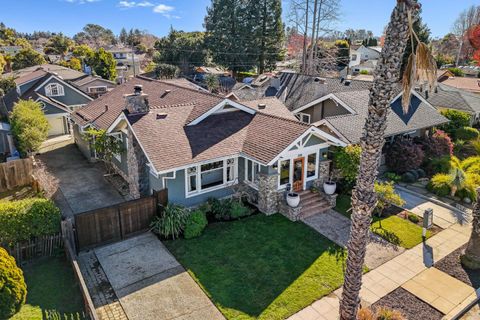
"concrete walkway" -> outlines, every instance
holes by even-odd
[[[406,251],[398,256],[366,274],[363,278],[363,282],[360,294],[362,301],[362,305],[369,306],[429,268],[436,262],[467,243],[470,235],[470,227],[454,224],[429,239],[424,243],[418,245],[411,249]],[[291,320],[338,320],[338,309],[342,290],[340,287],[330,295],[319,300],[289,318]],[[461,306],[454,306],[454,309],[460,308]]]
[[[332,209],[325,212],[311,216],[302,221],[311,227],[321,234],[342,247],[346,248],[350,233],[351,220]],[[390,243],[375,234],[371,233],[365,260],[365,264],[369,269],[373,269],[392,259],[405,251],[405,249]]]

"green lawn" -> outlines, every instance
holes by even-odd
[[[19,312],[10,320],[40,320],[47,319],[70,320],[85,319],[83,316],[83,301],[81,293],[75,281],[74,275],[71,267],[64,257],[53,257],[49,258],[43,258],[23,267],[24,275],[26,280],[28,293],[26,303]]]
[[[337,206],[333,209],[336,211],[349,218],[350,218],[351,214],[351,197],[350,195],[343,194],[339,194],[337,198],[336,205]],[[347,212],[347,210],[350,210],[350,211]]]
[[[225,316],[229,319],[284,319],[338,288],[343,283],[343,265],[345,257],[345,251],[301,222],[292,222],[278,214],[273,216],[257,215],[237,221],[210,224],[201,237],[189,240],[182,239],[164,242],[168,248],[201,286]]]
[[[388,241],[399,246],[409,249],[422,242],[422,228],[408,220],[402,218],[398,216],[394,215],[384,218],[379,218],[375,216],[371,228],[372,231]],[[431,237],[431,232],[427,230],[427,238]]]

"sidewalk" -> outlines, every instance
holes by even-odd
[[[468,242],[470,234],[470,227],[457,224],[453,224],[448,228],[440,232],[423,243],[411,249],[406,251],[398,256],[364,275],[362,287],[360,293],[363,305],[370,305],[415,277],[438,261]],[[339,304],[342,288],[339,288],[331,294],[321,299],[290,317],[290,320],[338,320]]]

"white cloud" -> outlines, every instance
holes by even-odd
[[[175,9],[174,7],[162,4],[159,4],[153,8],[153,12],[163,14],[167,14]]]
[[[124,8],[144,7],[150,7],[154,6],[154,4],[148,1],[140,1],[142,2],[131,1],[123,0],[125,1],[120,1],[118,4],[119,7]]]
[[[73,3],[84,4],[88,3],[92,3],[97,2],[102,0],[65,0],[66,2]]]

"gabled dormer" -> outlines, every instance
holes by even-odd
[[[253,109],[244,105],[229,99],[225,99],[212,108],[202,114],[188,124],[190,126],[198,124],[207,118],[212,115],[235,111],[240,111],[248,113],[253,115],[257,112]]]

